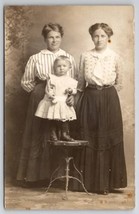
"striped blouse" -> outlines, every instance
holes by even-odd
[[[63,50],[61,49],[55,53],[52,52],[46,49],[44,50],[42,50],[38,53],[30,57],[25,68],[25,71],[23,76],[21,80],[21,85],[25,91],[26,90],[27,92],[31,92],[34,88],[36,84],[36,77],[40,79],[41,80],[45,80],[47,79],[49,74],[53,74],[54,73],[53,69],[53,65],[54,61],[58,56],[63,55],[67,56],[70,59],[72,66],[71,70],[70,70],[68,75],[74,78],[76,77],[77,73],[76,68],[76,64],[74,58],[69,54]]]

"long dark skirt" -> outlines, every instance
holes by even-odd
[[[50,167],[49,164],[49,149],[46,143],[45,143],[47,138],[49,138],[49,126],[48,121],[34,116],[36,110],[39,102],[43,98],[46,84],[46,82],[42,82],[38,84],[37,84],[33,91],[31,92],[28,109],[26,121],[25,125],[25,129],[23,135],[21,154],[19,162],[18,170],[17,175],[17,180],[36,181],[43,179],[49,178]]]
[[[124,153],[123,138],[123,128],[121,111],[120,107],[119,98],[115,88],[113,87],[107,88],[100,90],[95,89],[88,87],[85,90],[82,100],[78,117],[80,123],[80,127],[81,133],[82,138],[89,141],[89,146],[86,150],[85,173],[84,171],[85,179],[85,185],[88,191],[95,192],[104,191],[116,188],[123,188],[127,186],[127,179],[125,159]]]

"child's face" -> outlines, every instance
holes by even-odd
[[[55,75],[59,76],[66,75],[69,69],[70,69],[70,65],[69,62],[68,62],[64,60],[58,60],[55,66]]]

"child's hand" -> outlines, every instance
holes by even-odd
[[[56,104],[57,103],[57,99],[55,98],[51,100],[53,104]]]
[[[49,98],[53,104],[57,103],[57,99],[56,99],[54,94],[53,94],[49,96]]]
[[[49,99],[52,100],[56,97],[55,96],[54,94],[49,94]]]

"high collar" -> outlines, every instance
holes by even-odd
[[[99,58],[103,58],[107,56],[109,56],[113,54],[113,51],[109,48],[107,47],[104,51],[100,53],[98,52],[94,49],[91,50],[92,55],[95,57]]]
[[[61,49],[60,49],[56,52],[54,53],[47,49],[41,50],[41,53],[43,54],[47,54],[51,55],[49,54],[56,55],[58,54],[59,55],[65,54],[65,51]]]

